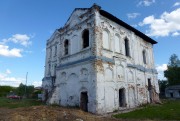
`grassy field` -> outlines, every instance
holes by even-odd
[[[152,119],[159,120],[180,120],[180,100],[167,100],[162,102],[164,103],[161,105],[148,105],[144,107],[141,109],[140,109],[127,113],[114,115],[113,117],[124,119],[150,119],[154,120]]]
[[[0,97],[0,107],[14,108],[23,107],[27,107],[31,106],[42,105],[42,103],[43,102],[39,101],[32,99],[19,99],[21,100],[15,99],[8,99],[4,97]]]

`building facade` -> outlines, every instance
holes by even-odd
[[[165,89],[165,96],[168,98],[180,99],[180,85],[173,85],[175,86],[170,86]]]
[[[45,75],[42,84],[44,92],[43,95],[43,100],[51,104],[55,103],[64,106],[79,106],[82,110],[98,114],[102,114],[123,109],[133,108],[146,103],[155,102],[159,100],[159,88],[157,78],[157,72],[155,69],[153,53],[153,44],[158,43],[134,28],[105,11],[100,8],[100,6],[94,5],[89,8],[76,8],[72,13],[65,25],[61,28],[56,30],[47,42],[46,49]]]

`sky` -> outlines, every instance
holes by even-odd
[[[164,79],[163,71],[167,69],[167,65],[169,61],[169,57],[173,54],[177,54],[180,59],[180,0],[70,0],[4,0],[0,0],[0,85],[8,85],[17,87],[21,83],[26,84],[26,75],[27,77],[27,84],[29,85],[40,86],[44,75],[45,55],[46,42],[51,36],[56,29],[63,27],[72,12],[76,8],[87,8],[91,7],[94,3],[98,4],[103,10],[107,11],[113,15],[147,35],[159,43],[154,45],[154,51],[155,65],[158,72],[158,79]]]

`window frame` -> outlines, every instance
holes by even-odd
[[[125,56],[130,57],[130,46],[129,39],[126,37],[124,40],[125,53]]]
[[[69,55],[69,40],[67,38],[64,42],[64,55]]]
[[[82,33],[82,49],[88,48],[90,44],[90,33],[88,29],[84,29]]]

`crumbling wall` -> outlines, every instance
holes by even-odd
[[[153,51],[152,44],[146,42],[132,32],[117,24],[109,20],[98,14],[96,14],[96,21],[97,21],[95,29],[96,35],[95,33],[96,47],[97,47],[96,52],[97,56],[101,56],[102,58],[95,62],[95,66],[97,74],[97,85],[96,89],[97,95],[97,113],[101,114],[103,113],[112,112],[116,110],[122,110],[136,107],[143,104],[150,103],[150,93],[147,87],[148,83],[148,79],[151,79],[151,82],[154,87],[153,91],[157,93],[153,93],[153,100],[158,100],[158,90],[157,75],[156,71],[153,71],[155,67],[154,68]],[[109,49],[103,47],[103,31],[108,29],[109,35]],[[129,44],[130,53],[130,57],[125,56],[125,44],[123,39],[128,38],[130,45]],[[120,99],[119,90],[124,88],[125,102],[124,106],[120,107]],[[118,35],[120,38],[120,49],[118,53],[115,49],[115,37]],[[146,60],[147,58],[147,64],[143,64],[142,52],[145,48],[148,54]],[[129,64],[132,65],[133,66],[129,66]]]

